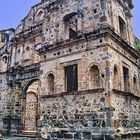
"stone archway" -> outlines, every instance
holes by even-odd
[[[39,90],[38,92],[39,81],[35,81],[31,83],[30,83],[27,88],[26,91],[25,109],[24,116],[24,128],[25,132],[35,133],[37,130],[37,124],[38,108],[38,96],[39,92],[38,94]]]
[[[25,118],[25,131],[32,131],[30,132],[36,131],[37,127],[36,129],[37,126],[36,123],[37,125],[37,119],[36,121],[37,113],[37,107],[38,109],[37,102],[37,98],[35,93],[29,92],[31,93],[27,93],[26,99],[26,103]]]

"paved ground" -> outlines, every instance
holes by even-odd
[[[4,140],[36,140],[36,138],[32,138],[22,137],[10,137],[8,138],[4,138]]]

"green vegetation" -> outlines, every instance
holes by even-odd
[[[136,41],[134,47],[134,48],[140,52],[140,41]]]
[[[140,39],[135,36],[135,41],[134,48],[140,52]]]

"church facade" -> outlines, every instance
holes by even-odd
[[[121,127],[126,128],[140,127],[140,84],[139,65],[140,54],[133,48],[134,40],[132,25],[132,18],[131,9],[134,7],[130,1],[118,0],[42,0],[41,2],[33,6],[26,17],[20,23],[15,30],[12,29],[1,31],[0,66],[0,82],[1,92],[0,96],[1,126],[1,130],[19,133],[40,133],[45,137],[51,137],[75,139],[91,139],[93,133],[103,128],[117,128]]]

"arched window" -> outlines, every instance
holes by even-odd
[[[124,66],[123,67],[123,78],[124,88],[124,92],[130,92],[130,83],[129,72],[129,68],[128,68]]]
[[[54,75],[50,73],[49,75],[48,73],[47,79],[48,89],[48,93],[54,93]]]
[[[126,38],[126,24],[124,20],[119,16],[118,18],[119,20],[119,27],[120,35],[124,38]]]
[[[117,66],[115,66],[113,71],[114,73],[113,81],[113,85],[114,89],[120,89],[120,83],[119,74]]]
[[[72,38],[73,39],[77,36],[78,26],[78,22],[77,13],[75,12],[68,14],[65,16],[64,17],[64,22],[66,30],[67,33],[68,31],[69,37],[70,40]]]
[[[36,15],[36,20],[42,20],[44,15],[44,11],[43,10],[39,10]]]
[[[28,18],[28,22],[32,22],[33,19],[30,17]]]
[[[137,79],[135,75],[133,78],[133,87],[134,93],[138,94],[137,93]]]
[[[5,56],[3,57],[2,58],[3,62],[6,64],[7,64],[8,58],[9,57]]]
[[[100,79],[101,81],[100,77],[100,73],[99,69],[97,65],[94,65],[90,68],[89,73],[89,88],[91,89],[95,88],[99,88],[100,86]]]
[[[25,31],[29,31],[27,30],[32,26],[33,22],[33,16],[32,18],[31,16],[27,18],[26,23],[25,23],[28,29],[25,29]]]

